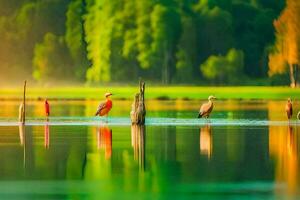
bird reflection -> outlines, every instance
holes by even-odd
[[[49,149],[50,143],[50,133],[48,120],[47,120],[45,125],[44,128],[44,145],[45,149]]]
[[[299,173],[298,150],[298,140],[297,125],[295,128],[289,125],[286,127],[282,127],[270,128],[270,154],[276,158],[275,160],[276,162],[275,166],[276,181],[280,182],[285,182],[287,186],[287,193],[291,195],[298,193],[299,189]]]
[[[293,127],[292,126],[288,126],[287,144],[287,151],[289,156],[291,156],[295,155],[295,159],[296,158],[298,157],[296,156],[298,151],[297,142],[297,132],[296,134],[293,130]]]
[[[142,171],[146,170],[145,169],[145,126],[143,125],[132,125],[131,128],[131,140],[132,146],[134,150],[134,160],[138,160],[139,166]]]
[[[288,186],[288,190],[291,194],[292,193],[296,192],[298,183],[298,143],[297,133],[295,132],[294,131],[292,126],[288,126],[287,143],[287,145],[286,166],[284,167],[287,174],[286,175],[287,182],[289,187]]]
[[[105,157],[106,159],[110,159],[112,155],[112,130],[106,125],[101,125],[97,133],[97,148],[100,149],[104,149],[105,153]]]
[[[212,135],[211,128],[210,124],[206,124],[205,126],[200,128],[200,154],[207,155],[207,156],[210,160],[212,153]]]

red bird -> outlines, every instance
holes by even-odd
[[[45,113],[47,117],[50,115],[50,106],[46,98],[45,103]]]
[[[113,94],[111,93],[107,93],[105,94],[106,100],[106,101],[99,104],[97,111],[95,114],[95,116],[100,115],[98,116],[102,116],[106,115],[107,116],[112,107],[112,99],[111,101],[110,96]]]
[[[292,102],[290,98],[288,98],[285,108],[285,110],[287,114],[288,119],[290,120],[293,114]]]

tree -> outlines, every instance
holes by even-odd
[[[287,5],[283,12],[277,20],[275,20],[274,24],[276,31],[276,41],[273,52],[269,56],[269,75],[272,75],[276,73],[283,73],[287,65],[290,73],[290,77],[291,87],[295,87],[298,83],[298,72],[300,57],[300,15],[299,11],[300,7],[300,2],[296,0],[287,0]]]
[[[176,69],[172,69],[174,66],[174,54],[177,41],[179,36],[180,28],[180,17],[178,13],[175,9],[171,7],[169,8],[160,4],[155,5],[152,13],[151,14],[151,25],[153,32],[153,40],[151,46],[154,55],[156,59],[154,63],[161,71],[161,73],[156,69],[157,74],[161,74],[161,79],[163,84],[167,84],[170,82],[170,78]]]
[[[203,74],[208,80],[212,80],[214,83],[221,84],[227,83],[228,84],[236,84],[241,82],[241,76],[243,76],[243,73],[242,73],[244,65],[244,55],[242,51],[234,49],[230,49],[227,54],[226,56],[210,56],[200,67],[201,70]]]
[[[84,26],[86,34],[87,49],[88,53],[87,55],[89,60],[91,61],[91,67],[87,70],[86,77],[88,82],[97,82],[95,83],[104,82],[109,82],[111,79],[110,69],[111,65],[110,61],[111,49],[112,34],[113,24],[114,5],[113,1],[105,0],[96,0],[87,2],[87,13],[85,17],[85,24]]]
[[[205,60],[211,55],[224,54],[232,47],[234,43],[233,32],[233,27],[232,18],[231,14],[227,11],[217,7],[210,8],[207,6],[202,5],[202,7],[198,7],[196,10],[199,14],[197,25],[198,25],[198,40],[199,62],[201,63]]]
[[[140,65],[142,69],[148,69],[151,67],[153,58],[151,48],[152,37],[151,30],[151,22],[148,14],[152,12],[153,2],[148,0],[137,0],[136,5],[137,3],[137,14],[136,21],[137,27],[136,34],[138,54],[137,58]]]
[[[66,15],[67,16],[66,23],[66,27],[65,40],[71,56],[72,58],[72,62],[74,66],[76,79],[81,80],[85,80],[85,75],[89,62],[88,64],[86,48],[86,43],[84,39],[85,35],[83,25],[84,21],[83,20],[83,16],[85,13],[85,5],[84,0],[76,0],[69,3]]]
[[[176,57],[176,73],[174,78],[176,82],[184,83],[188,83],[192,80],[194,80],[199,73],[197,73],[199,70],[197,64],[197,54],[199,53],[197,50],[197,36],[196,21],[190,16],[183,16],[181,20],[182,27],[182,31],[177,48]],[[197,65],[197,70],[195,70],[195,69]]]
[[[60,37],[55,35],[51,33],[47,33],[44,38],[43,42],[36,45],[34,52],[33,64],[34,68],[33,76],[36,80],[46,82],[46,81],[65,80],[72,80],[75,73],[72,67],[69,54],[68,55],[68,50],[64,40],[64,37]]]

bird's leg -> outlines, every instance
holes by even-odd
[[[208,114],[205,118],[206,118],[206,123],[210,123]]]

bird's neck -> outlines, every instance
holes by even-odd
[[[112,106],[112,102],[111,99],[107,98],[106,101],[107,106],[110,107]]]

